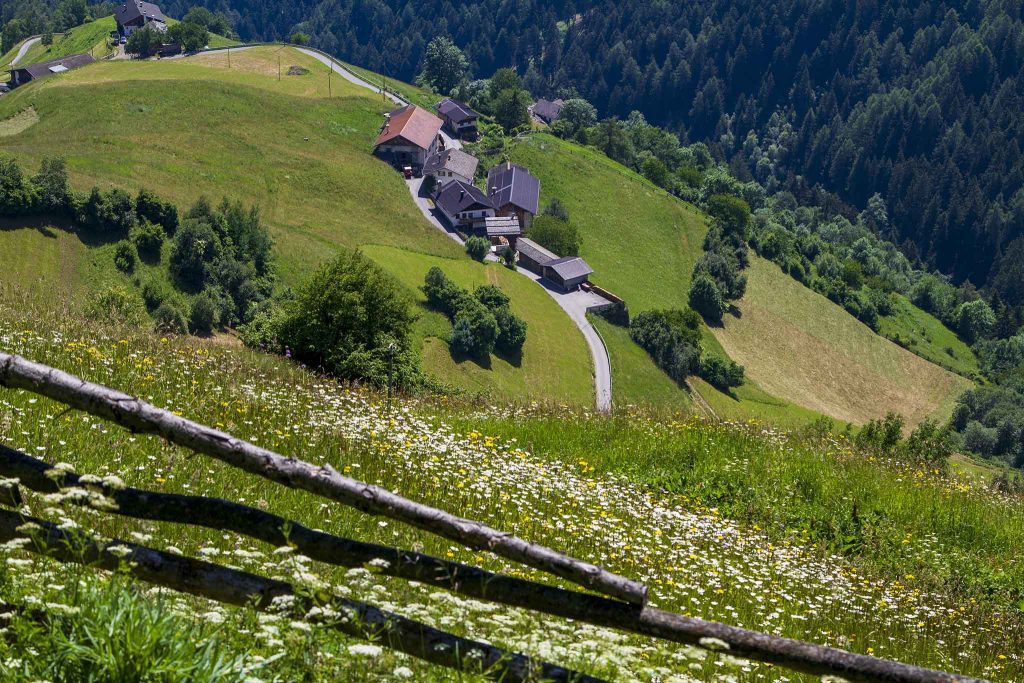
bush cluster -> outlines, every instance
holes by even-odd
[[[957,401],[951,422],[952,426],[961,436],[963,448],[982,457],[997,458],[1017,467],[1024,467],[1024,374],[1016,374],[999,385],[980,386],[965,392]]]
[[[630,325],[630,337],[649,354],[657,365],[679,384],[683,386],[688,376],[695,374],[701,377],[717,388],[724,391],[742,384],[744,376],[743,367],[730,360],[715,355],[702,353],[700,342],[700,317],[694,310],[669,310],[646,311],[634,317]]]
[[[957,445],[955,432],[949,424],[941,425],[936,421],[927,419],[922,422],[905,438],[903,436],[905,424],[903,417],[891,411],[884,418],[870,420],[857,434],[854,439],[857,446],[864,449],[913,461],[944,466],[948,458],[954,451]]]
[[[449,342],[451,350],[455,354],[478,358],[485,358],[495,351],[508,355],[519,354],[526,340],[527,323],[510,311],[510,300],[500,289],[492,285],[481,285],[471,292],[454,284],[439,267],[434,266],[427,273],[424,284],[421,288],[425,295],[429,306],[445,314],[452,321],[453,329]]]
[[[242,328],[241,339],[250,347],[283,354],[345,380],[366,381],[380,387],[387,385],[390,376],[394,386],[407,391],[423,386],[425,380],[419,366],[419,360],[411,345],[411,331],[416,318],[411,297],[393,277],[359,251],[343,250],[335,259],[322,266],[293,294],[260,305],[247,325]],[[196,311],[194,306],[193,317],[205,315],[205,309]]]
[[[710,197],[706,205],[713,221],[704,241],[704,252],[694,267],[689,299],[690,307],[699,313],[709,322],[719,323],[728,307],[728,302],[742,297],[745,293],[747,278],[742,272],[749,264],[749,256],[746,244],[750,223],[750,208],[743,199],[731,195],[719,194]]]

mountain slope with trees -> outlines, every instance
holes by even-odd
[[[605,116],[639,112],[693,141],[705,141],[739,173],[845,210],[846,203],[860,210],[876,192],[887,203],[892,221],[886,234],[911,256],[976,285],[990,284],[1012,305],[1024,304],[1018,276],[1024,232],[1024,164],[1021,160],[1024,98],[1024,30],[1019,3],[996,0],[977,2],[878,3],[795,0],[764,4],[750,1],[679,4],[604,0],[556,0],[548,3],[478,0],[455,7],[446,2],[297,2],[284,5],[256,0],[209,0],[210,6],[227,7],[244,38],[281,38],[297,27],[310,35],[314,44],[353,62],[408,81],[419,73],[431,38],[447,34],[464,50],[472,73],[483,78],[503,66],[518,67],[528,88],[538,95],[583,95]]]

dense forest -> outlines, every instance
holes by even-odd
[[[1024,165],[1021,154],[1024,100],[1024,34],[1020,3],[1009,0],[897,2],[782,0],[773,4],[739,0],[684,4],[631,0],[475,1],[464,3],[348,0],[277,2],[265,0],[204,0],[209,7],[227,11],[242,38],[279,38],[301,29],[322,49],[397,78],[412,80],[420,69],[426,46],[434,36],[449,35],[465,52],[476,77],[486,77],[502,66],[516,66],[530,91],[554,96],[578,93],[594,104],[603,116],[643,112],[649,121],[670,128],[688,141],[704,141],[741,176],[749,174],[771,189],[786,188],[801,199],[819,184],[850,206],[850,217],[878,192],[890,210],[888,234],[910,256],[964,281],[995,287],[1012,305],[1024,302],[1019,255],[1024,254]],[[171,0],[167,11],[186,10],[191,0]]]

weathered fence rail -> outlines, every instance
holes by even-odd
[[[311,559],[346,567],[362,566],[377,558],[388,561],[379,571],[401,579],[414,580],[472,597],[680,643],[706,645],[709,638],[725,644],[730,654],[817,675],[834,674],[851,681],[895,681],[911,683],[978,680],[652,609],[640,603],[647,590],[641,585],[556,552],[501,533],[482,525],[405,499],[383,489],[347,479],[334,471],[270,452],[152,406],[140,400],[19,357],[0,353],[0,386],[26,389],[113,421],[133,431],[156,433],[175,443],[212,456],[276,482],[317,493],[374,514],[383,514],[474,547],[501,548],[503,556],[593,588],[599,576],[604,590],[626,601],[496,574],[480,568],[409,551],[343,538],[307,527],[265,511],[221,499],[152,492],[103,483],[99,478],[54,471],[47,463],[0,444],[0,475],[18,480],[19,485],[0,490],[0,504],[20,505],[20,486],[45,493],[77,488],[91,489],[113,502],[117,510],[107,510],[128,517],[193,525],[236,532],[276,546],[289,544]],[[393,648],[444,666],[466,669],[464,658],[440,654],[422,643],[455,645],[454,652],[480,651],[473,668],[483,661],[489,676],[507,681],[531,680],[538,676],[554,680],[598,680],[557,666],[458,637],[363,603],[336,600],[337,607],[359,615],[359,625],[331,624],[352,636],[384,640]],[[140,579],[218,601],[266,609],[276,596],[296,594],[289,584],[119,541],[130,550],[134,574]],[[84,554],[68,552],[66,533],[41,520],[29,520],[40,526],[43,537],[34,549],[67,561],[91,563],[106,569],[117,568],[120,558],[99,541],[91,541]],[[0,541],[27,535],[18,529],[27,518],[0,510]],[[488,534],[503,545],[488,546]]]

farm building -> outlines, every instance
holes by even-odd
[[[114,16],[118,32],[123,36],[128,37],[137,30],[144,28],[148,25],[159,31],[167,31],[166,19],[157,5],[139,0],[129,0],[114,10]]]
[[[472,185],[459,180],[455,180],[444,185],[433,197],[435,205],[448,220],[452,227],[473,230],[481,230],[485,228],[487,219],[494,216],[495,212],[493,206],[486,195],[480,190]]]
[[[589,277],[594,271],[581,257],[576,256],[560,257],[528,238],[521,237],[516,240],[515,247],[518,253],[518,265],[550,281],[566,291],[575,289],[587,281]]]
[[[553,101],[549,101],[545,99],[540,99],[529,108],[530,113],[544,122],[549,125],[555,121],[559,116],[564,103],[563,99],[557,99]]]
[[[472,184],[479,161],[473,156],[459,149],[449,149],[436,152],[427,157],[423,165],[422,172],[424,176],[431,175],[436,179],[438,187],[454,180],[459,180],[468,184]]]
[[[377,155],[397,167],[410,166],[416,171],[421,171],[428,156],[444,148],[444,142],[440,134],[443,121],[426,110],[411,104],[397,109],[385,115],[385,119],[374,145],[374,150]]]
[[[479,114],[467,105],[450,98],[446,98],[439,103],[436,108],[445,125],[452,134],[459,138],[474,141],[478,136],[478,125]]]
[[[532,219],[538,210],[540,191],[540,181],[523,167],[505,162],[489,169],[487,182],[488,194],[498,216],[514,216],[519,220],[521,229],[525,231],[532,223]]]
[[[486,237],[490,239],[493,245],[497,245],[501,243],[503,237],[506,243],[514,243],[516,239],[521,235],[521,228],[518,221],[515,217],[508,216],[504,217],[496,216],[494,217],[486,218],[483,231]]]
[[[68,71],[96,61],[90,54],[77,54],[43,62],[32,64],[14,69],[11,73],[11,85],[15,87],[43,77]]]

